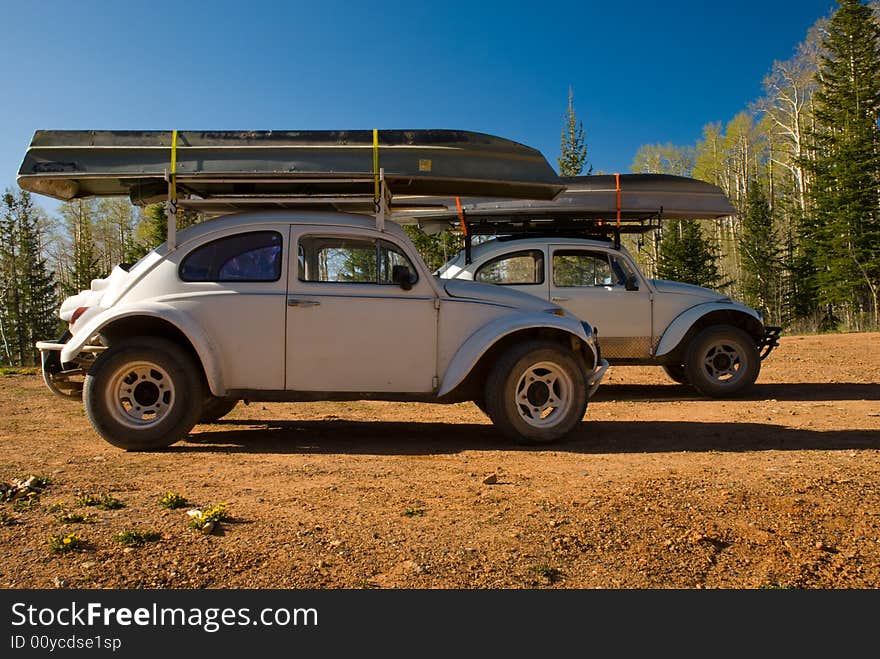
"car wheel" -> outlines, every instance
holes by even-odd
[[[202,407],[198,423],[205,424],[214,422],[224,417],[232,411],[238,403],[238,399],[233,399],[209,395]]]
[[[582,420],[587,404],[587,393],[584,375],[574,355],[556,343],[544,341],[531,341],[512,347],[493,365],[485,385],[485,403],[487,414],[503,434],[517,442],[531,444],[545,444],[559,439],[571,432]]]
[[[92,425],[104,439],[115,446],[131,451],[142,451],[163,448],[175,443],[192,429],[202,409],[201,403],[204,399],[204,388],[201,375],[192,359],[182,348],[167,340],[155,337],[137,337],[114,343],[98,357],[86,376],[83,395],[86,413]]]
[[[662,366],[663,370],[670,379],[679,384],[689,384],[689,383],[684,365],[680,364],[668,364]]]
[[[760,371],[760,360],[755,341],[742,330],[729,326],[711,326],[701,331],[690,343],[687,350],[685,365],[685,374],[690,384],[703,394],[710,397],[721,398],[738,395],[754,383]]]

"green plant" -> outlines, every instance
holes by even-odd
[[[99,497],[91,494],[80,495],[76,501],[77,505],[82,506],[97,507],[104,510],[111,510],[123,508],[125,504],[108,493]]]
[[[411,517],[420,516],[424,516],[425,512],[424,508],[418,507],[409,507],[401,514],[404,516]]]
[[[56,515],[56,520],[60,523],[64,524],[79,523],[93,523],[96,521],[93,515],[72,511],[63,511]]]
[[[217,523],[229,519],[226,510],[226,503],[219,503],[202,511],[193,511],[197,513],[193,515],[189,524],[190,528],[199,530],[209,523]]]
[[[115,540],[126,546],[133,547],[138,547],[142,546],[148,542],[154,542],[161,539],[161,535],[154,531],[127,530],[115,536]]]
[[[29,492],[26,496],[14,500],[12,504],[13,511],[21,512],[33,509],[39,504],[39,495],[35,492]]]
[[[181,494],[169,491],[158,501],[160,505],[169,509],[177,509],[185,507],[188,505],[187,499]]]
[[[49,537],[49,544],[51,552],[65,552],[72,551],[83,548],[86,544],[85,539],[74,533],[61,536],[57,536],[53,535]]]

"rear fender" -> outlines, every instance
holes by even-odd
[[[219,352],[211,339],[191,317],[174,307],[160,303],[149,303],[122,307],[115,306],[91,318],[73,334],[62,350],[60,358],[62,364],[72,362],[93,337],[115,322],[123,319],[142,316],[161,320],[173,326],[185,336],[197,354],[212,394],[216,396],[222,396],[226,393],[222,373]]]

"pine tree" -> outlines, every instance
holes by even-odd
[[[2,340],[3,360],[18,365],[28,365],[36,363],[38,354],[34,345],[37,340],[55,338],[58,321],[55,316],[57,300],[56,285],[53,274],[48,270],[47,262],[42,250],[43,240],[42,230],[38,221],[38,211],[33,205],[29,193],[23,192],[17,195],[7,191],[3,198],[3,219],[0,225],[0,266],[3,276],[3,281],[0,298],[0,336]]]
[[[568,106],[561,135],[561,156],[558,160],[559,172],[560,176],[577,176],[582,174],[586,166],[588,175],[592,172],[592,166],[587,166],[588,148],[584,136],[583,123],[576,118],[573,102],[573,91],[570,87],[569,91]]]
[[[658,276],[663,279],[678,281],[711,288],[719,288],[724,285],[715,263],[715,257],[703,235],[697,221],[692,220],[670,222],[664,226],[660,247],[658,270]]]
[[[739,252],[742,260],[740,290],[746,302],[764,313],[765,317],[779,320],[776,294],[780,280],[780,251],[769,203],[762,186],[754,180],[749,186],[746,211],[743,215],[739,237]]]
[[[62,208],[62,214],[66,222],[71,244],[70,272],[62,285],[66,294],[75,294],[90,288],[93,279],[106,275],[100,268],[96,242],[94,236],[94,203],[87,201],[78,201],[65,204]]]
[[[857,324],[859,315],[869,309],[875,324],[880,323],[878,300],[880,293],[880,145],[880,28],[869,7],[856,0],[840,0],[840,5],[829,22],[823,45],[826,54],[822,56],[818,90],[815,94],[815,127],[810,134],[812,145],[804,164],[812,175],[811,210],[804,223],[802,238],[809,246],[804,253],[815,272],[815,284],[819,298],[832,318],[841,311],[851,324]]]

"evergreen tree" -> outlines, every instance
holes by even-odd
[[[658,276],[663,279],[683,282],[711,288],[719,288],[724,285],[719,274],[715,261],[715,256],[702,234],[698,222],[694,220],[674,221],[665,225],[660,243],[658,270]]]
[[[801,238],[810,246],[804,252],[815,274],[815,284],[819,298],[832,318],[842,311],[851,325],[858,323],[858,316],[869,309],[875,324],[880,323],[878,296],[880,292],[880,144],[880,28],[869,7],[856,0],[840,0],[840,5],[829,22],[823,45],[826,54],[822,56],[818,90],[815,94],[815,128],[811,131],[812,145],[804,164],[814,179],[810,193],[811,208],[805,221]]]
[[[450,231],[444,231],[438,234],[428,235],[415,225],[404,225],[403,228],[432,272],[438,269],[450,259],[457,255],[464,246],[461,235]]]
[[[143,210],[142,218],[125,247],[125,261],[134,262],[167,240],[167,219],[165,211],[165,202],[147,205]],[[180,231],[196,223],[200,220],[198,213],[190,210],[178,209],[177,218],[177,230]]]
[[[588,146],[585,141],[582,121],[577,120],[573,104],[573,91],[570,87],[569,91],[568,106],[561,135],[561,156],[558,160],[559,172],[560,176],[577,176],[582,174],[587,166],[586,174],[591,174],[593,167],[587,167]]]
[[[778,321],[777,294],[780,277],[780,252],[769,203],[761,185],[754,181],[749,186],[746,211],[743,215],[739,237],[739,251],[742,261],[740,290],[746,302],[764,313],[765,317]]]
[[[69,271],[62,284],[65,294],[75,294],[90,288],[92,280],[107,275],[100,267],[97,247],[94,235],[95,231],[94,223],[95,203],[90,201],[67,202],[62,208],[62,215],[65,219],[70,240],[70,254]]]
[[[3,198],[3,219],[0,225],[0,270],[3,276],[2,288],[0,288],[0,339],[2,343],[2,360],[17,365],[35,365],[38,355],[34,345],[36,341],[54,338],[57,333],[58,322],[55,316],[57,300],[56,285],[53,274],[49,272],[43,250],[43,231],[38,221],[38,211],[33,205],[29,193],[23,192],[17,195],[7,191]]]

